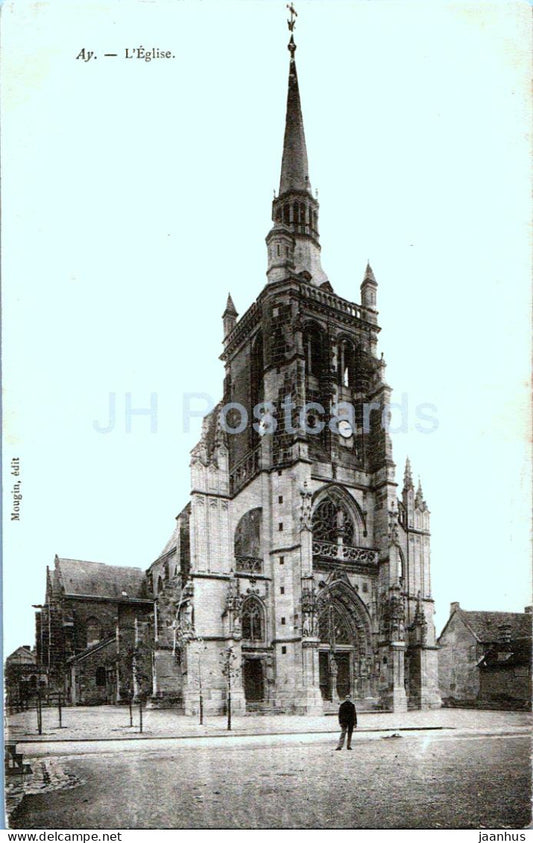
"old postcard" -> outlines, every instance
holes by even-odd
[[[128,829],[472,829],[477,841],[494,839],[486,829],[510,829],[507,839],[522,840],[531,817],[529,744],[531,683],[529,392],[530,180],[530,11],[527,2],[218,2],[147,0],[9,1],[2,6],[3,386],[3,542],[6,822],[11,829],[95,829],[99,840],[126,840]]]

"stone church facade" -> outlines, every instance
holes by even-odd
[[[350,691],[361,707],[394,709],[439,707],[437,659],[430,575],[430,515],[420,487],[415,491],[408,463],[399,497],[387,423],[391,389],[386,382],[384,361],[378,357],[377,281],[369,264],[365,270],[357,303],[339,297],[322,269],[318,226],[319,206],[311,188],[295,58],[296,47],[291,34],[286,124],[279,191],[272,204],[272,227],[267,236],[267,284],[240,320],[230,295],[223,316],[223,355],[225,375],[221,402],[204,421],[201,440],[191,453],[191,500],[177,518],[173,535],[148,572],[148,587],[154,597],[154,699],[177,698],[188,715],[197,712],[201,695],[206,713],[224,712],[230,678],[233,710],[319,713],[335,706]]]
[[[279,191],[272,204],[272,226],[267,235],[267,283],[240,320],[230,295],[223,316],[223,354],[225,374],[220,405],[204,419],[201,439],[191,454],[191,498],[178,517],[169,541],[147,571],[56,557],[54,570],[48,572],[45,604],[37,612],[37,660],[50,685],[73,704],[119,703],[137,696],[193,714],[202,703],[207,715],[225,712],[230,692],[232,711],[318,713],[332,709],[350,691],[360,708],[438,707],[440,703],[430,570],[430,515],[420,487],[415,491],[408,463],[399,497],[388,426],[391,389],[385,380],[385,364],[378,354],[377,282],[369,264],[361,282],[359,303],[337,296],[321,265],[318,202],[311,189],[293,38],[291,34],[286,121]]]

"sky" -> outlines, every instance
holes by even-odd
[[[289,54],[285,2],[210,1],[17,2],[2,7],[3,285],[3,542],[5,654],[34,640],[33,605],[45,600],[45,567],[61,556],[146,568],[159,555],[189,494],[189,453],[200,433],[200,418],[184,421],[185,402],[198,411],[222,397],[222,315],[229,290],[241,316],[264,287],[272,195],[279,182]],[[377,278],[380,339],[396,409],[393,444],[399,482],[407,454],[432,513],[432,586],[439,634],[455,600],[467,609],[521,611],[530,601],[529,333],[530,203],[529,6],[524,2],[435,2],[315,0],[297,3],[296,54],[312,185],[319,193],[322,264],[337,294],[357,302],[367,259]],[[415,430],[417,408],[431,403],[438,428],[429,434]],[[140,47],[170,51],[170,59],[125,59],[125,51]],[[21,482],[20,521],[10,521],[15,483]],[[11,476],[12,458],[19,458],[20,475]],[[108,424],[110,405],[115,407],[116,423]]]

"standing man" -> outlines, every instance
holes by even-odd
[[[336,751],[340,751],[343,747],[346,734],[347,732],[347,750],[352,750],[351,743],[353,729],[357,724],[357,718],[355,706],[351,699],[350,694],[347,694],[344,701],[340,706],[338,715],[341,728],[341,732]]]

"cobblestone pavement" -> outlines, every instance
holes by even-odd
[[[61,789],[26,796],[11,820],[11,828],[340,828],[519,828],[528,825],[530,788],[529,741],[525,734],[463,734],[448,732],[404,733],[404,737],[385,739],[377,734],[356,732],[353,752],[334,752],[335,739],[329,734],[291,735],[181,741],[151,743],[129,742],[127,752],[99,751],[104,744],[86,744],[85,754],[60,756],[61,745],[55,744],[55,772],[79,783],[75,790]]]
[[[63,728],[59,729],[57,709],[43,709],[43,735],[37,735],[36,711],[27,711],[7,717],[7,734],[9,739],[18,742],[24,739],[45,741],[75,739],[127,739],[156,736],[168,737],[189,736],[201,736],[226,733],[226,717],[206,717],[201,727],[196,717],[185,717],[170,710],[147,710],[143,712],[143,736],[139,732],[138,708],[134,708],[134,725],[130,728],[128,707],[117,706],[64,708],[62,714]],[[396,714],[384,712],[362,712],[358,718],[360,732],[368,729],[389,730],[440,727],[469,732],[531,727],[532,715],[527,712],[450,709],[439,709],[430,711],[412,711]],[[250,715],[232,717],[232,731],[237,734],[256,734],[326,732],[337,731],[337,716],[292,716],[288,715],[266,716]]]

